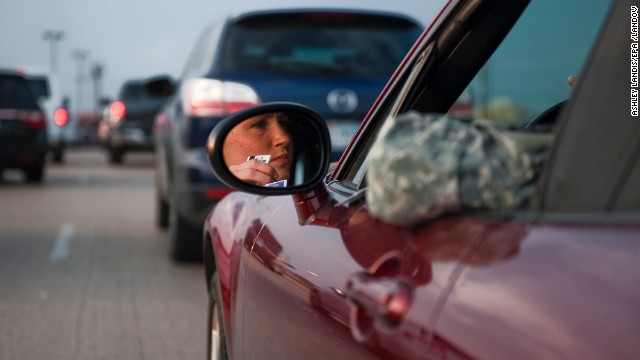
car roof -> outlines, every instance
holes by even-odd
[[[144,81],[143,79],[128,79],[122,83],[122,88],[130,86],[139,85],[145,82]]]
[[[12,76],[24,78],[24,76],[16,69],[11,69],[3,68],[1,69],[0,70],[0,75],[5,76]]]
[[[380,21],[396,21],[407,26],[412,25],[424,26],[421,22],[414,18],[408,15],[389,11],[371,10],[347,8],[284,8],[280,9],[257,10],[245,12],[234,16],[229,16],[229,21],[234,24],[239,24],[263,20],[267,20],[271,21],[279,19],[286,20],[289,22],[294,21],[296,17],[300,17],[308,19],[309,16],[325,17],[326,20],[345,20],[351,17],[361,17],[361,20],[376,23]]]
[[[48,81],[53,83],[58,81],[56,74],[50,71],[46,68],[41,66],[27,65],[29,66],[22,65],[17,68],[16,72],[21,75],[27,79],[44,79]]]

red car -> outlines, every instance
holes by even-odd
[[[209,358],[308,359],[632,359],[640,355],[640,121],[638,117],[637,2],[625,0],[585,4],[579,1],[462,0],[448,2],[414,45],[373,106],[339,162],[331,165],[329,133],[321,116],[306,107],[290,103],[263,104],[229,116],[212,131],[207,146],[209,161],[217,178],[238,191],[226,196],[205,220],[203,247],[209,300]],[[508,168],[493,141],[478,151],[464,138],[438,142],[442,148],[421,148],[420,137],[430,118],[463,130],[496,129],[491,139],[502,139],[505,134],[519,134],[521,139],[546,139],[539,153],[524,142],[515,142],[515,154],[526,154],[529,176],[515,188],[530,190],[508,206],[490,206],[483,201],[421,213],[426,194],[464,199],[479,193],[482,201],[502,195],[470,160],[479,156],[498,169]],[[266,176],[281,179],[280,164],[290,164],[287,187],[272,187],[248,178],[228,159],[237,129],[263,130],[271,127],[279,132],[285,155],[270,161],[246,160],[253,170],[277,169]],[[399,166],[412,156],[445,154],[454,148],[460,165],[438,175],[420,177],[420,165]],[[417,130],[387,154],[383,144],[400,120],[410,118]],[[462,120],[435,114],[446,114],[463,92],[473,95],[473,120]],[[428,180],[445,180],[447,194],[422,185]],[[470,186],[462,172],[475,170],[480,180]],[[375,162],[380,156],[397,160],[384,167]],[[397,188],[378,186],[399,177]],[[566,84],[569,76],[576,75],[577,83]],[[379,195],[391,199],[380,207]],[[502,173],[506,185],[511,178]]]

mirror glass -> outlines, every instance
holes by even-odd
[[[254,185],[273,187],[289,187],[303,184],[318,174],[322,167],[321,135],[314,123],[303,115],[295,112],[269,112],[254,116],[240,122],[231,129],[225,137],[222,149],[222,153],[225,165],[234,176],[241,180]]]

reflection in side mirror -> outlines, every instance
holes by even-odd
[[[231,173],[241,180],[258,185],[286,187],[289,181],[296,183],[295,179],[292,179],[293,157],[293,149],[294,145],[290,129],[289,115],[285,113],[275,113],[271,112],[251,117],[234,126],[224,140],[223,151],[224,161]]]
[[[303,106],[287,103],[272,103],[254,107],[227,117],[212,131],[207,144],[208,156],[213,169],[218,178],[229,186],[238,190],[267,194],[277,194],[294,193],[317,184],[324,176],[327,170],[330,158],[330,142],[326,125],[317,113]]]

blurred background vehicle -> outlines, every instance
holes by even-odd
[[[381,11],[316,9],[285,9],[243,13],[207,27],[198,39],[186,63],[177,89],[161,115],[156,134],[156,224],[161,227],[169,227],[173,260],[199,259],[201,255],[201,227],[206,215],[217,202],[231,191],[213,176],[207,163],[204,146],[211,129],[226,115],[259,103],[283,100],[304,104],[319,112],[327,121],[333,145],[332,160],[338,159],[372,104],[423,28],[420,22],[405,15]]]
[[[76,123],[71,114],[70,101],[68,96],[64,95],[57,78],[55,74],[39,68],[33,67],[24,67],[19,69],[27,81],[30,88],[37,100],[46,117],[47,127],[48,146],[54,162],[59,163],[63,162],[65,149],[68,146],[76,142]]]
[[[26,79],[16,71],[6,70],[0,70],[0,171],[7,169],[20,169],[24,171],[25,177],[28,182],[41,182],[44,176],[45,168],[45,161],[47,150],[47,123],[45,114],[38,104],[35,96],[31,90]]]
[[[122,164],[124,154],[129,151],[154,151],[154,145],[152,130],[155,117],[162,108],[173,88],[173,81],[170,76],[160,75],[143,79],[131,79],[123,83],[117,98],[106,107],[98,127],[99,142],[104,146],[108,153],[110,164]],[[154,87],[154,93],[147,90],[150,85]]]

